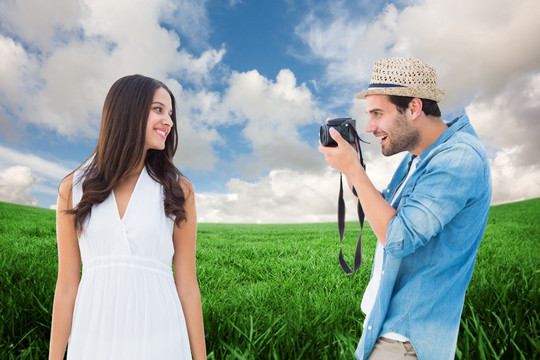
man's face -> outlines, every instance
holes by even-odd
[[[410,125],[407,116],[407,111],[403,114],[399,112],[396,106],[390,102],[387,95],[368,95],[366,98],[366,111],[369,116],[366,132],[371,132],[377,137],[381,138],[380,142],[383,155],[390,156],[405,151],[409,151],[417,145],[420,139],[420,135],[417,129]]]

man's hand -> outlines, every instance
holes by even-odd
[[[384,246],[386,242],[386,230],[390,220],[397,214],[396,210],[388,204],[381,194],[373,185],[360,163],[357,152],[351,144],[344,140],[337,130],[330,128],[330,135],[337,143],[338,147],[327,147],[319,145],[318,150],[325,155],[326,161],[330,166],[341,172],[346,176],[349,186],[353,186],[356,190],[367,220],[376,235],[379,242]]]
[[[357,171],[364,171],[360,163],[356,149],[351,144],[345,140],[343,138],[339,132],[333,128],[330,128],[329,133],[331,137],[335,140],[338,145],[337,147],[329,147],[323,146],[319,143],[318,150],[325,155],[326,162],[332,167],[346,175],[350,175]]]

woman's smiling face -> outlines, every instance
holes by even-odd
[[[147,124],[145,142],[145,150],[151,149],[162,150],[165,148],[165,141],[173,125],[173,122],[171,116],[173,112],[171,96],[169,94],[164,88],[159,88],[155,91],[148,117]]]

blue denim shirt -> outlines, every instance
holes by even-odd
[[[416,169],[393,204],[398,213],[388,224],[383,259],[383,273],[373,309],[364,330],[355,354],[358,359],[367,359],[379,335],[389,332],[399,333],[410,339],[419,359],[423,360],[444,359],[454,359],[461,314],[466,290],[471,278],[478,248],[486,226],[492,191],[489,159],[466,115],[447,123],[449,127],[419,158]],[[413,154],[408,154],[397,169],[388,187],[382,191],[384,198],[390,202],[399,186],[406,177]]]

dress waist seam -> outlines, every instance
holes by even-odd
[[[128,268],[137,269],[154,272],[163,275],[168,276],[172,276],[172,265],[168,266],[158,260],[144,257],[127,255],[114,255],[110,256],[105,256],[95,257],[87,261],[83,262],[83,275],[89,273],[99,270],[113,268]]]

